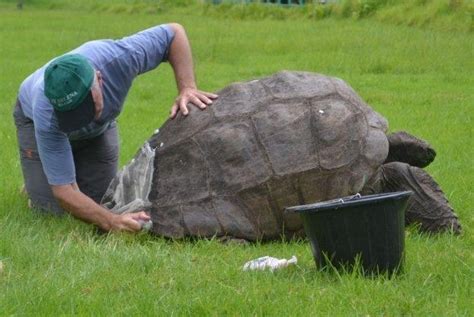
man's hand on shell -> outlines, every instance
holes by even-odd
[[[217,99],[218,95],[211,93],[202,91],[192,88],[184,88],[180,93],[176,99],[171,109],[170,114],[170,118],[173,120],[180,111],[186,117],[189,113],[188,106],[187,108],[188,103],[191,103],[202,110],[207,109],[205,108],[213,103],[213,99]]]

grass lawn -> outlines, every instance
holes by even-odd
[[[0,300],[0,315],[35,315],[43,316],[65,314],[106,315],[375,315],[474,316],[474,234],[474,166],[473,134],[474,96],[474,37],[472,33],[434,31],[382,24],[372,20],[328,19],[318,22],[306,20],[227,20],[176,9],[153,15],[62,10],[49,11],[27,7],[21,12],[6,4],[0,6],[0,176]],[[464,231],[461,236],[441,235],[430,237],[408,228],[406,240],[406,263],[404,273],[396,278],[365,278],[355,273],[330,273],[318,271],[314,266],[309,244],[303,241],[290,242],[284,241],[246,246],[223,245],[216,241],[169,241],[143,234],[135,236],[124,234],[98,235],[94,228],[70,217],[56,218],[37,215],[28,209],[25,199],[18,194],[22,181],[11,112],[19,84],[29,74],[48,60],[91,39],[120,37],[154,25],[173,21],[185,25],[193,47],[198,84],[202,90],[217,91],[230,83],[265,76],[283,69],[312,71],[340,77],[352,85],[368,103],[388,119],[392,131],[403,129],[430,142],[439,154],[428,170],[440,184],[460,218]],[[176,92],[170,65],[162,65],[156,70],[139,77],[135,82],[119,120],[121,139],[121,165],[125,164],[153,131],[165,121]],[[279,272],[242,272],[241,267],[246,261],[264,255],[288,258],[295,254],[299,261],[297,267]]]

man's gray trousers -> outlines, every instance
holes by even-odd
[[[76,181],[81,192],[93,199],[95,202],[99,203],[110,182],[117,172],[119,148],[118,135],[115,121],[103,134],[91,139],[74,141],[70,141],[73,154],[76,173]],[[59,205],[53,196],[51,188],[47,181],[38,152],[35,136],[34,122],[25,116],[21,108],[21,104],[17,100],[14,110],[14,119],[17,130],[17,136],[20,155],[20,159],[26,191],[31,201],[33,207],[41,211],[51,212],[57,214],[62,214],[64,211]]]

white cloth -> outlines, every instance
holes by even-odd
[[[275,270],[287,267],[290,265],[297,265],[297,260],[296,256],[292,256],[289,260],[285,259],[280,259],[268,256],[265,256],[246,262],[243,268],[244,271],[255,270],[265,270],[267,269],[273,272]]]

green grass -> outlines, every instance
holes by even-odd
[[[219,5],[212,4],[213,0],[128,0],[124,1],[108,0],[83,0],[79,1],[65,0],[30,0],[25,2],[25,8],[38,7],[49,9],[72,9],[93,12],[141,14],[153,14],[171,12],[178,8],[182,12],[229,19],[248,20],[272,19],[279,20],[297,20],[306,19],[314,21],[329,18],[348,19],[355,20],[373,18],[379,21],[392,24],[414,26],[426,29],[433,29],[443,31],[453,31],[470,32],[474,31],[474,2],[470,0],[344,0],[330,1],[326,4],[320,4],[320,0],[308,0],[304,6],[294,5],[277,5],[269,3],[263,4],[263,0],[222,0]],[[0,5],[13,7],[18,0],[1,0]]]
[[[372,18],[355,21],[351,19],[297,20],[228,20],[215,16],[203,17],[201,11],[193,14],[186,8],[172,8],[156,14],[61,9],[53,11],[28,7],[21,12],[4,5],[0,9],[0,126],[0,259],[4,267],[0,275],[0,315],[57,315],[61,314],[118,315],[375,315],[469,316],[474,314],[472,302],[474,285],[473,190],[474,186],[473,149],[474,80],[474,37],[471,33],[439,31],[383,24]],[[355,273],[328,273],[315,270],[308,244],[304,241],[257,244],[246,246],[223,245],[216,241],[168,241],[143,234],[136,236],[123,234],[99,235],[94,228],[69,217],[57,218],[41,216],[31,212],[18,192],[22,183],[11,111],[19,84],[31,72],[51,58],[77,46],[88,39],[118,37],[167,21],[178,21],[186,27],[193,46],[198,83],[203,90],[217,91],[229,83],[269,75],[281,69],[314,71],[339,77],[350,83],[366,101],[389,120],[391,130],[404,129],[429,141],[438,152],[438,157],[428,169],[440,184],[459,216],[465,232],[457,237],[446,234],[430,237],[408,229],[406,243],[406,266],[403,274],[396,278],[365,278]],[[149,135],[165,121],[176,91],[170,66],[162,65],[158,70],[145,74],[136,80],[119,121],[121,136],[121,164],[125,164]],[[289,258],[292,254],[299,258],[298,267],[280,272],[240,272],[245,261],[264,255]]]

